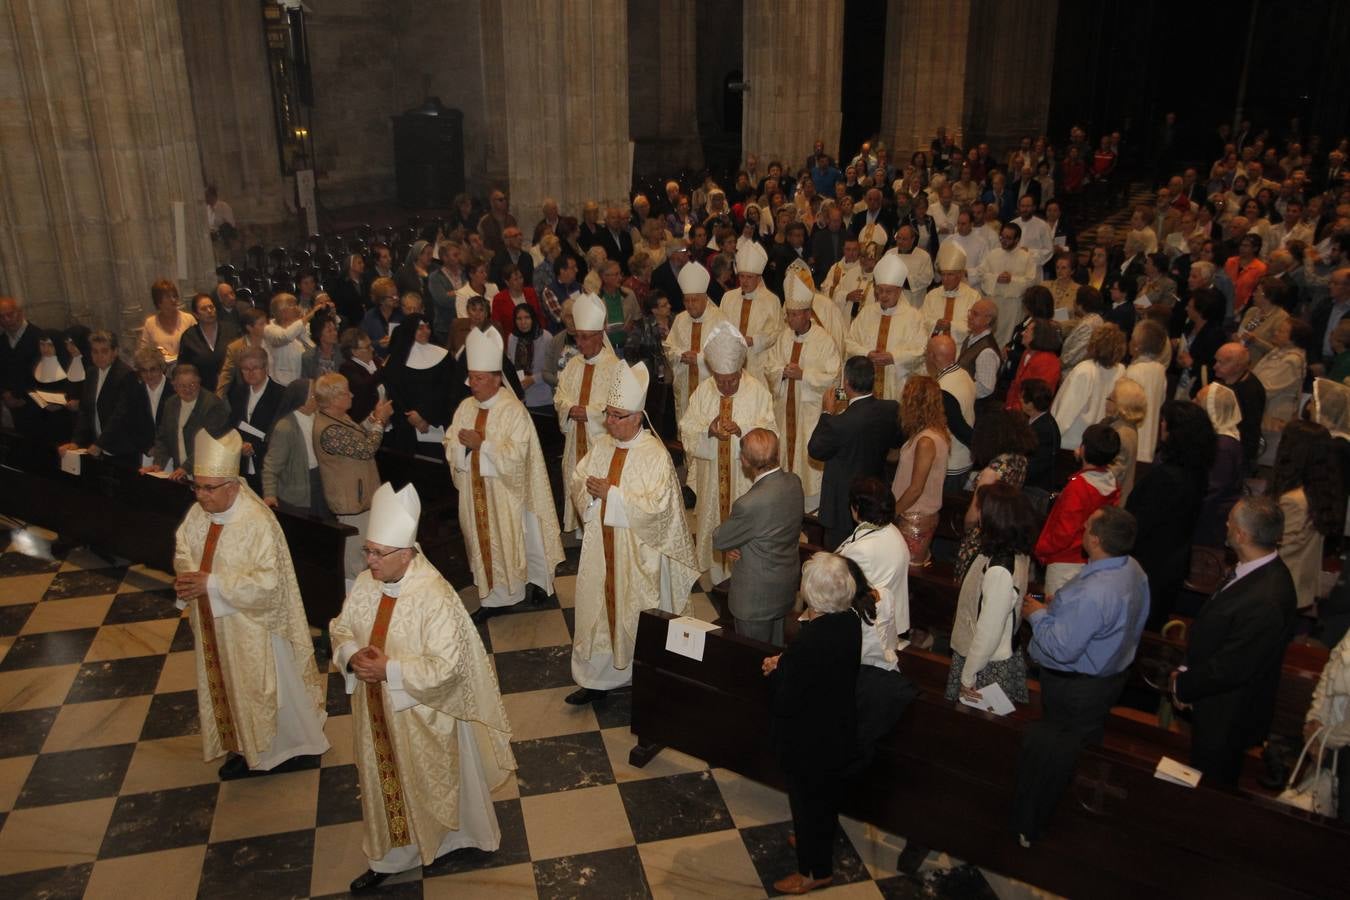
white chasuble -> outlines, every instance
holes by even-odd
[[[569,360],[559,378],[553,401],[561,430],[565,436],[565,441],[561,472],[570,472],[598,438],[605,433],[605,407],[611,384],[620,362],[611,349],[603,348],[592,360],[587,360],[578,355]],[[562,529],[569,532],[580,529],[580,524],[570,497],[565,492]],[[572,406],[585,406],[587,418],[583,424],[569,418]]]
[[[880,399],[899,400],[906,378],[922,361],[927,338],[919,312],[902,300],[889,310],[883,310],[879,303],[873,302],[862,308],[850,327],[846,343],[846,357],[865,356],[879,349],[891,354],[894,360],[890,365],[878,366],[872,394]],[[890,319],[884,326],[883,319]]]
[[[774,396],[775,415],[780,442],[779,463],[783,469],[797,475],[802,482],[806,503],[804,512],[815,509],[818,503],[824,463],[809,458],[807,444],[821,414],[823,394],[837,385],[841,366],[840,357],[833,341],[825,330],[813,323],[803,336],[796,336],[789,327],[784,329],[766,361],[765,376]],[[793,362],[802,369],[801,379],[787,379],[783,370]]]
[[[676,421],[682,420],[692,391],[710,375],[703,354],[703,348],[716,325],[726,320],[721,311],[709,302],[702,317],[697,321],[693,320],[687,311],[679,313],[674,320],[664,343],[665,353],[673,374],[673,385],[676,402]],[[691,364],[683,361],[681,355],[692,350],[698,355],[697,361]]]

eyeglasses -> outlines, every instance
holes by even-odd
[[[384,559],[399,551],[408,548],[396,548],[386,552],[382,552],[368,547],[362,547],[360,551],[363,557],[367,559]]]
[[[236,482],[231,482],[227,481],[219,484],[211,485],[196,483],[192,484],[192,490],[198,494],[204,494],[208,496],[212,496],[220,489],[227,487]]]

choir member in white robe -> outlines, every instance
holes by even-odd
[[[593,449],[569,475],[569,489],[575,497],[585,524],[576,588],[572,675],[580,688],[565,700],[576,706],[602,698],[605,692],[631,683],[633,650],[641,610],[656,608],[683,615],[688,608],[690,589],[699,576],[681,499],[681,485],[669,454],[661,440],[642,427],[649,375],[643,362],[630,369],[623,363],[607,399],[606,435],[598,439]]]
[[[501,382],[502,342],[496,329],[474,330],[466,338],[469,395],[456,409],[445,439],[445,454],[458,495],[458,518],[480,602],[474,622],[481,622],[527,598],[532,605],[542,605],[552,597],[554,570],[564,557],[553,498],[537,434],[525,405]]]
[[[324,735],[326,679],[316,668],[313,646],[286,540],[272,511],[254,494],[239,475],[242,440],[235,430],[216,440],[203,429],[195,437],[193,451],[195,501],[176,532],[174,564],[177,605],[188,608],[196,659],[198,709],[204,761],[229,754],[218,775],[223,780],[293,769],[330,748]]]
[[[1023,195],[1019,200],[1019,217],[1015,220],[1021,230],[1021,237],[1019,246],[1027,251],[1040,273],[1049,261],[1054,251],[1053,235],[1049,225],[1045,220],[1036,216],[1036,201],[1029,195]]]
[[[1140,462],[1153,462],[1159,435],[1160,410],[1166,398],[1166,368],[1158,359],[1166,344],[1167,336],[1162,326],[1152,323],[1138,322],[1135,327],[1130,342],[1130,353],[1132,361],[1126,369],[1124,376],[1138,383],[1143,390],[1147,401],[1144,420],[1138,426],[1138,442],[1136,460]]]
[[[501,698],[493,666],[459,596],[414,544],[422,505],[412,484],[396,492],[386,483],[376,491],[362,549],[369,568],[357,577],[339,615],[329,624],[334,662],[352,696],[352,730],[363,822],[362,848],[370,868],[351,883],[352,894],[369,892],[393,874],[428,864],[450,852],[466,848],[492,852],[499,848],[501,835],[491,796],[516,767],[510,744],[511,729]]]
[[[848,324],[834,303],[827,297],[817,291],[809,266],[800,259],[788,265],[784,284],[785,304],[788,292],[787,286],[794,281],[811,292],[810,318],[818,327],[822,328],[835,344],[837,352],[842,355]]]
[[[852,323],[846,341],[845,357],[865,356],[873,363],[875,376],[873,392],[878,399],[899,400],[905,381],[913,369],[922,362],[927,336],[920,313],[902,300],[902,289],[907,273],[903,262],[895,254],[888,254],[878,262],[874,271],[876,302],[864,306]]]
[[[709,375],[703,351],[708,339],[716,325],[726,320],[721,310],[710,302],[707,292],[710,281],[708,270],[698,263],[688,263],[681,269],[678,278],[684,297],[685,309],[676,316],[664,343],[665,355],[673,373],[673,384],[676,403],[676,422],[682,419],[688,405],[690,395]]]
[[[595,294],[582,294],[574,299],[575,338],[580,352],[570,360],[560,374],[552,401],[565,439],[561,472],[570,472],[585,454],[595,439],[604,433],[604,405],[612,379],[620,363],[613,350],[604,344],[607,316],[605,304]],[[581,526],[569,493],[565,491],[562,530],[580,534]]]
[[[997,334],[999,346],[1006,346],[1016,324],[1022,320],[1021,299],[1027,287],[1039,281],[1038,271],[1033,260],[1026,250],[1018,246],[1021,233],[1019,226],[1015,222],[1002,226],[1000,233],[1000,246],[988,252],[981,263],[978,273],[978,281],[984,295],[993,299],[999,308]]]
[[[781,300],[764,285],[762,275],[768,261],[767,253],[760,243],[749,243],[739,248],[735,257],[738,287],[726,293],[719,303],[720,311],[727,321],[734,325],[745,340],[748,350],[745,368],[748,373],[762,380],[763,365],[762,356],[775,341],[782,327]]]
[[[687,458],[692,460],[697,501],[695,509],[696,557],[699,570],[711,572],[712,582],[715,586],[730,577],[730,564],[721,553],[713,554],[712,533],[727,517],[732,503],[750,488],[751,482],[744,474],[740,465],[740,436],[756,427],[777,432],[772,396],[760,381],[742,370],[748,350],[734,325],[724,322],[716,327],[704,351],[712,377],[699,386],[691,398],[688,410],[680,423],[680,434]]]
[[[964,281],[966,270],[966,256],[960,245],[948,242],[939,247],[937,264],[941,281],[939,285],[930,290],[924,299],[922,313],[924,328],[930,335],[937,332],[949,333],[959,346],[968,334],[967,320],[970,308],[981,298],[981,293]]]
[[[796,474],[802,483],[806,513],[818,507],[824,462],[810,459],[806,446],[821,414],[823,394],[837,385],[841,366],[840,351],[823,328],[813,320],[811,302],[817,295],[799,278],[789,278],[785,283],[787,327],[781,332],[775,345],[766,356],[765,367],[766,385],[774,394],[774,411],[781,443],[780,464],[784,470]]]
[[[917,311],[921,309],[926,295],[933,281],[934,272],[932,259],[926,250],[917,246],[917,236],[913,226],[903,225],[896,232],[896,245],[889,250],[886,255],[898,257],[905,264],[907,275],[903,295],[908,305]]]
[[[972,217],[969,211],[963,211],[957,218],[957,229],[955,233],[943,239],[942,244],[953,243],[961,247],[966,256],[966,277],[971,284],[978,286],[979,282],[977,275],[980,264],[988,251],[989,247],[984,237],[972,227]]]

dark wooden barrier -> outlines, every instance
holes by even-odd
[[[11,432],[0,432],[0,511],[59,534],[62,540],[167,572],[173,572],[174,534],[195,497],[185,484],[139,475],[134,468],[118,465],[107,459],[84,456],[79,477],[62,472],[57,452]],[[345,596],[343,554],[346,537],[357,532],[348,525],[277,511],[276,516],[285,534],[309,623],[323,629],[340,610]]]
[[[1193,790],[1155,780],[1153,771],[1161,755],[1185,759],[1185,738],[1123,715],[1113,715],[1105,747],[1084,751],[1073,783],[1044,840],[1028,851],[1019,847],[1009,828],[1020,732],[1038,704],[1003,719],[942,700],[948,660],[924,652],[904,651],[902,668],[923,693],[879,746],[876,759],[842,801],[842,812],[906,838],[1064,895],[1107,898],[1167,897],[1322,898],[1345,893],[1344,860],[1350,852],[1350,828],[1252,795],[1203,786]],[[718,630],[708,634],[702,662],[665,651],[668,614],[652,611],[642,615],[635,652],[632,727],[638,741],[630,760],[641,766],[665,745],[774,787],[784,784],[770,746],[769,683],[759,672],[762,659],[777,649]]]

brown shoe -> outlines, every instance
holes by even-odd
[[[773,883],[774,890],[783,894],[799,895],[808,893],[816,889],[826,887],[832,884],[832,877],[820,879],[813,879],[806,875],[799,873],[794,873]]]

